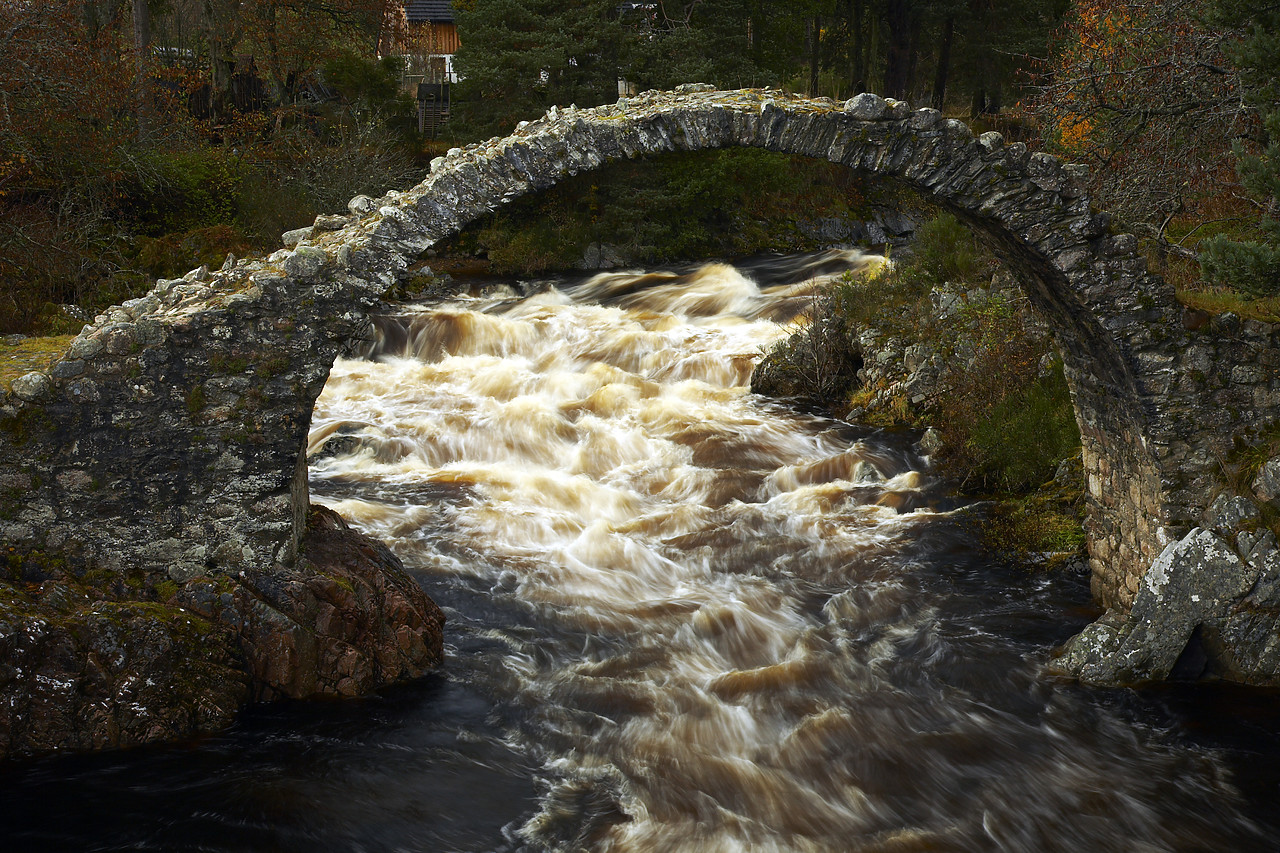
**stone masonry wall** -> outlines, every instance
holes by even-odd
[[[417,188],[352,201],[348,214],[319,217],[314,226],[287,234],[288,247],[269,256],[158,283],[151,293],[96,317],[49,373],[28,374],[0,395],[0,536],[24,571],[37,577],[52,559],[67,574],[141,572],[149,586],[269,576],[285,586],[297,559],[308,507],[303,451],[312,408],[334,358],[368,332],[366,312],[424,250],[502,204],[613,160],[682,150],[749,146],[819,158],[904,183],[937,201],[982,234],[1023,283],[1032,304],[1052,330],[1064,359],[1085,443],[1095,592],[1101,601],[1123,613],[1153,558],[1191,526],[1215,491],[1215,463],[1237,439],[1280,419],[1276,329],[1247,324],[1189,329],[1168,285],[1149,273],[1132,236],[1111,234],[1108,216],[1093,210],[1081,190],[1083,171],[989,132],[975,138],[967,125],[867,93],[844,103],[799,98],[768,90],[721,92],[696,84],[591,109],[555,108],[506,137],[450,151]]]

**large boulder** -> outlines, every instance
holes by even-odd
[[[1220,497],[1205,515],[1204,524],[1166,547],[1144,575],[1129,614],[1110,611],[1069,641],[1053,664],[1054,669],[1095,685],[1130,685],[1176,677],[1197,678],[1207,677],[1260,685],[1280,685],[1280,637],[1274,629],[1280,621],[1280,551],[1275,534],[1259,525],[1259,514],[1251,502],[1238,497]]]
[[[419,677],[441,662],[443,614],[385,546],[349,527],[334,511],[312,506],[299,558],[293,566],[246,570],[236,577],[196,575],[182,583],[150,584],[142,572],[123,577],[103,572],[73,576],[55,557],[11,559],[9,582],[0,582],[0,757],[32,755],[59,749],[100,749],[185,739],[227,726],[250,699],[361,695],[391,683]],[[46,576],[41,582],[23,582],[23,574]]]
[[[99,749],[186,738],[227,726],[249,696],[249,681],[233,637],[212,622],[175,606],[151,602],[103,600],[101,591],[50,580],[27,591],[0,584],[0,757],[30,755],[61,749]]]
[[[312,505],[299,561],[293,568],[245,573],[234,592],[231,607],[211,606],[206,613],[236,626],[256,698],[360,695],[389,683],[420,677],[443,661],[443,614],[385,545],[350,528],[336,512]],[[195,609],[211,599],[197,583],[186,588],[180,597]]]

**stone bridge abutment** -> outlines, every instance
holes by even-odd
[[[0,394],[0,539],[18,555],[9,561],[37,581],[43,572],[141,574],[144,586],[254,583],[287,587],[307,514],[305,450],[311,411],[334,359],[369,330],[367,312],[425,250],[501,204],[614,160],[678,151],[747,146],[822,159],[912,186],[982,233],[1015,274],[1054,333],[1064,360],[1083,440],[1088,493],[1088,535],[1095,596],[1112,611],[1109,632],[1072,658],[1074,670],[1096,681],[1160,676],[1160,666],[1107,670],[1135,630],[1130,617],[1151,566],[1203,520],[1221,485],[1221,464],[1239,441],[1280,420],[1280,332],[1272,326],[1223,318],[1191,330],[1168,284],[1149,272],[1133,236],[1112,233],[1108,216],[1090,207],[1083,170],[989,132],[976,137],[964,123],[867,94],[843,104],[757,90],[722,92],[695,85],[590,109],[555,109],[507,137],[451,151],[417,187],[377,199],[356,198],[348,215],[322,216],[275,254],[160,283],[146,296],[109,310],[89,325],[48,373],[28,375]],[[1239,678],[1280,681],[1280,648],[1249,661],[1233,652]],[[1268,570],[1260,557],[1253,584]]]

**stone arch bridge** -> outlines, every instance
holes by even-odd
[[[1051,327],[1063,357],[1083,438],[1093,591],[1112,613],[1068,655],[1076,672],[1098,681],[1164,676],[1171,666],[1141,633],[1166,618],[1140,595],[1169,587],[1171,545],[1203,524],[1234,442],[1280,419],[1280,333],[1272,327],[1221,316],[1197,331],[1165,282],[1149,272],[1133,236],[1111,232],[1108,216],[1093,209],[1084,193],[1084,170],[944,117],[866,93],[845,103],[805,99],[770,90],[720,91],[695,84],[591,109],[556,108],[506,137],[448,152],[421,184],[405,192],[352,200],[349,215],[321,216],[279,252],[158,283],[148,295],[108,310],[84,330],[49,372],[26,375],[0,396],[0,537],[23,572],[38,580],[46,573],[143,572],[145,588],[186,589],[209,578],[287,587],[305,525],[308,502],[305,451],[312,408],[335,357],[368,332],[367,311],[423,251],[505,202],[614,160],[686,150],[751,146],[826,160],[912,186],[981,233],[1019,278],[1031,302]],[[1218,609],[1178,627],[1176,657],[1197,626],[1238,613],[1269,564],[1251,559],[1258,527],[1252,523],[1248,550],[1224,532],[1214,541],[1231,551],[1228,568],[1209,572]],[[1279,651],[1263,642],[1253,651],[1221,651],[1229,675],[1275,681]],[[1275,607],[1252,607],[1254,635],[1276,636]],[[1266,496],[1237,511],[1236,528],[1249,528]]]

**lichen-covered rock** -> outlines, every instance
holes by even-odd
[[[1269,460],[1262,466],[1253,484],[1254,493],[1263,501],[1280,503],[1280,456]]]
[[[845,102],[844,109],[851,117],[863,121],[872,121],[879,120],[887,113],[889,108],[884,98],[872,93],[862,93]]]
[[[1205,514],[1204,523],[1207,528],[1221,534],[1229,535],[1246,523],[1252,523],[1260,520],[1260,512],[1253,502],[1242,496],[1224,494],[1218,495]]]
[[[312,507],[301,559],[294,568],[250,569],[232,578],[199,575],[179,587],[171,583],[149,587],[139,574],[111,584],[97,577],[75,582],[59,564],[49,563],[40,570],[49,577],[26,594],[17,584],[0,582],[0,758],[35,754],[61,748],[100,749],[187,738],[227,726],[249,699],[361,695],[388,684],[421,676],[441,663],[443,614],[385,546],[352,529],[331,509]]]
[[[83,588],[49,580],[28,595],[0,583],[0,757],[33,755],[58,749],[99,749],[190,737],[227,726],[249,696],[249,682],[231,634],[195,614],[178,607],[151,602],[101,600],[90,597]]]
[[[1179,541],[1168,546],[1145,575],[1129,615],[1111,611],[1071,640],[1051,666],[1090,684],[1127,685],[1166,679],[1178,669],[1183,677],[1212,677],[1246,683],[1270,685],[1280,683],[1280,637],[1274,629],[1278,615],[1277,584],[1280,580],[1280,549],[1274,548],[1274,534],[1245,540],[1251,556],[1244,558],[1214,531],[1196,528]],[[1233,513],[1229,503],[1224,502],[1216,518]]]
[[[21,400],[29,402],[36,401],[49,392],[52,384],[49,376],[39,372],[30,372],[14,380],[12,384],[12,393]]]

